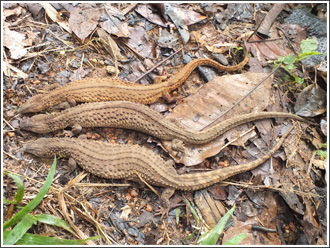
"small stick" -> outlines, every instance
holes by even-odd
[[[139,78],[134,81],[134,83],[138,82],[140,80],[145,76],[156,68],[158,67],[166,61],[173,57],[176,54],[184,48],[182,47],[174,53],[164,60],[160,62],[150,69],[145,73],[139,77]]]
[[[200,131],[204,130],[209,127],[212,126],[218,122],[216,121],[220,118],[227,113],[241,102],[248,96],[257,88],[264,82],[272,75],[276,72],[276,71],[281,65],[280,63],[272,72],[263,79],[249,92],[239,100],[232,106],[220,115],[217,119],[217,120],[212,123],[206,126],[202,129]]]

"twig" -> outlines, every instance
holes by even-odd
[[[200,131],[202,131],[214,124],[218,122],[216,121],[221,118],[221,117],[227,113],[235,107],[247,97],[257,88],[271,76],[274,74],[281,65],[280,63],[271,73],[264,78],[250,91],[244,96],[239,100],[232,106],[224,112],[213,122],[201,129]]]
[[[179,49],[174,53],[167,58],[160,62],[150,69],[145,73],[139,77],[139,78],[134,81],[134,83],[138,82],[140,80],[145,76],[156,68],[158,67],[166,61],[173,57],[175,55],[183,49],[183,47],[182,47]]]
[[[4,151],[3,152],[3,153],[15,160],[18,161],[19,161],[19,159],[8,153]]]
[[[265,18],[267,15],[268,14],[265,14],[262,19],[257,26],[251,35],[248,37],[247,41],[248,43],[251,38],[257,31],[263,22]]]
[[[6,124],[7,125],[14,131],[15,131],[15,128],[10,125],[4,118],[3,120]]]
[[[137,3],[132,3],[134,4],[131,4],[126,8],[122,11],[120,12],[124,15],[125,15],[134,9],[137,5]]]

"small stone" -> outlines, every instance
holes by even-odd
[[[92,136],[91,132],[87,132],[86,135],[87,139],[91,139],[92,137]]]
[[[7,135],[8,136],[12,138],[15,137],[15,133],[13,132],[8,132]]]
[[[92,138],[92,140],[96,140],[100,139],[101,136],[97,133],[93,133]]]
[[[139,231],[136,227],[134,228],[128,228],[127,230],[128,234],[133,235],[131,236],[137,237],[139,233]]]
[[[15,111],[14,110],[11,110],[7,111],[7,117],[10,118],[14,117],[15,115]]]
[[[130,188],[128,191],[131,196],[133,197],[137,197],[138,195],[138,191],[134,188]]]
[[[152,212],[152,206],[149,204],[147,204],[146,207],[146,211],[151,212]]]

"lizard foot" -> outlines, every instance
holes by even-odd
[[[156,216],[161,215],[161,221],[162,219],[163,221],[164,217],[168,218],[169,208],[164,207],[160,206],[159,205],[159,209],[156,210],[154,215]]]
[[[171,148],[175,151],[180,152],[184,154],[186,154],[186,150],[184,146],[184,142],[181,140],[177,139],[173,139],[172,141]]]
[[[158,210],[156,210],[155,216],[157,215],[161,215],[161,218],[162,220],[165,216],[168,217],[168,213],[170,209],[170,200],[169,202],[170,197],[174,194],[175,190],[174,188],[165,188],[162,193],[160,198],[162,207],[161,205]]]

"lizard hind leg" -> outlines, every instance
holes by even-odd
[[[154,215],[161,215],[161,219],[162,219],[166,216],[167,218],[170,207],[170,203],[169,199],[171,198],[175,191],[175,189],[173,188],[165,188],[162,193],[160,199],[161,201],[161,205],[157,211],[156,209],[156,214]]]

